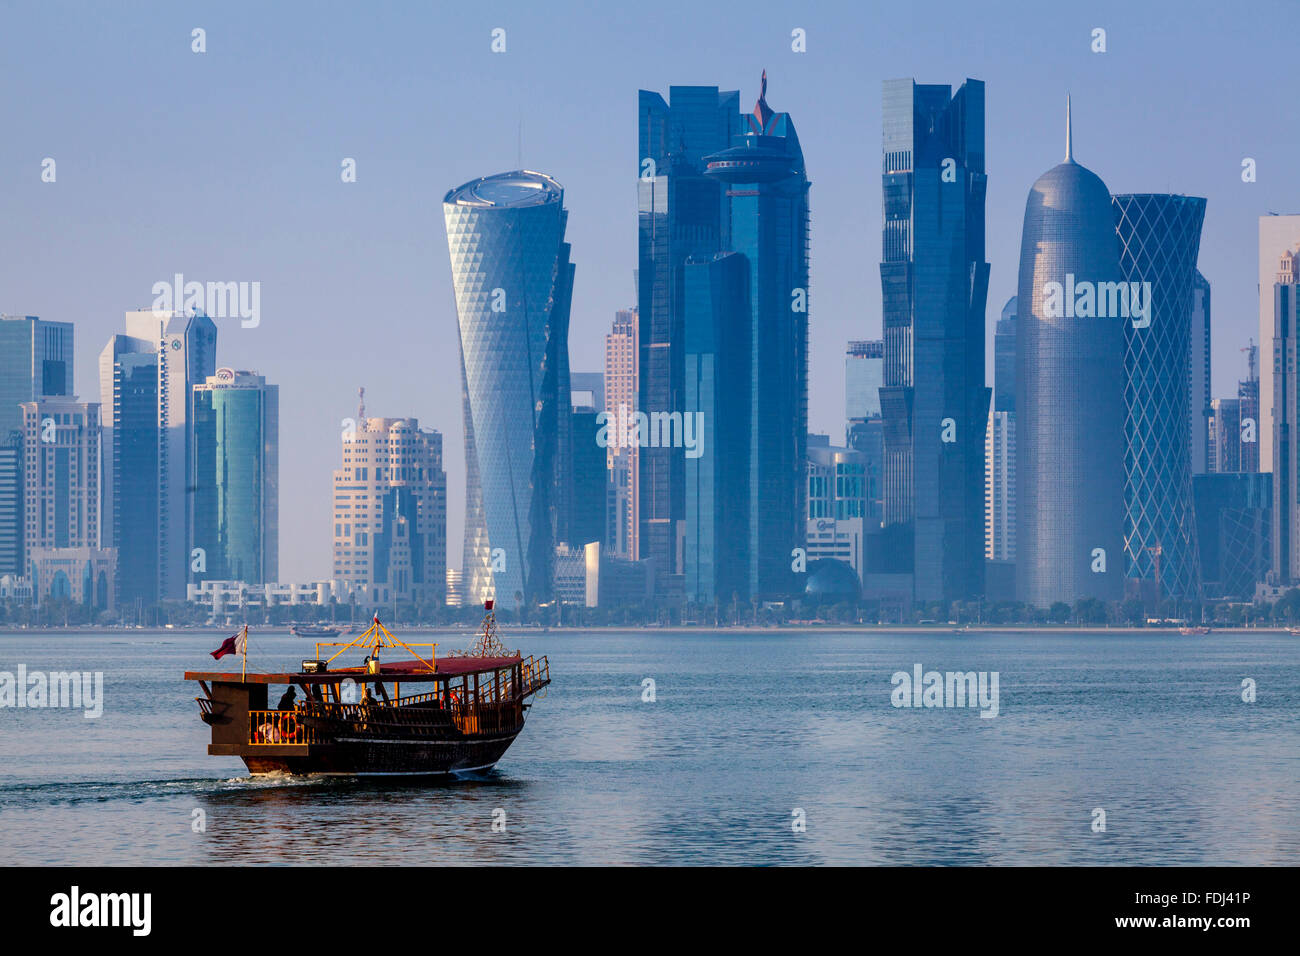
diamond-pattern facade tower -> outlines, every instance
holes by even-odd
[[[1187,384],[1191,373],[1192,299],[1205,199],[1165,194],[1133,194],[1112,196],[1120,248],[1121,273],[1128,283],[1150,283],[1150,325],[1142,319],[1125,323],[1125,541],[1127,578],[1151,598],[1186,598],[1198,595],[1200,578],[1192,495],[1191,406]]]
[[[561,445],[560,404],[569,402],[567,333],[574,270],[564,238],[567,215],[561,185],[548,175],[518,170],[475,180],[449,192],[443,204],[459,327],[467,461],[467,489],[463,566],[466,594],[475,602],[495,597],[507,608],[546,600],[550,596],[557,517],[569,479]]]

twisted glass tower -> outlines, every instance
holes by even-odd
[[[444,199],[444,213],[459,324],[467,469],[466,514],[463,565],[466,590],[474,601],[496,597],[507,607],[546,600],[550,596],[559,489],[569,487],[566,460],[561,451],[560,401],[567,413],[569,398],[567,333],[574,270],[564,238],[567,214],[561,185],[548,175],[516,170],[476,180],[450,191]]]
[[[1113,202],[1123,278],[1131,283],[1150,283],[1150,324],[1125,323],[1125,409],[1126,413],[1125,504],[1126,577],[1143,582],[1151,597],[1189,598],[1198,594],[1200,577],[1193,506],[1190,390],[1183,386],[1191,377],[1192,299],[1205,202],[1203,198],[1157,194],[1114,195]]]
[[[1124,503],[1124,317],[1097,314],[1097,288],[1117,288],[1121,275],[1111,196],[1101,178],[1073,161],[1068,106],[1066,160],[1041,176],[1029,192],[1023,226],[1017,307],[1017,591],[1019,599],[1039,606],[1088,598],[1116,599],[1122,594]],[[1170,383],[1170,388],[1186,391],[1186,376]]]

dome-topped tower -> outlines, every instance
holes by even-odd
[[[1122,595],[1124,490],[1124,319],[1111,308],[1121,275],[1110,192],[1099,177],[1075,161],[1068,99],[1065,160],[1042,175],[1029,191],[1024,221],[1019,272],[1017,340],[1017,597],[1038,606],[1088,597],[1113,600]]]

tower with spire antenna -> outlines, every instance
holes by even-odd
[[[724,249],[743,258],[747,267],[747,294],[742,308],[749,325],[739,337],[749,343],[747,422],[747,483],[734,494],[721,490],[717,501],[687,509],[687,555],[694,556],[699,550],[692,546],[692,518],[731,511],[742,501],[747,512],[741,524],[749,529],[743,557],[748,563],[748,593],[751,598],[783,599],[801,588],[791,568],[791,554],[805,545],[808,346],[810,303],[809,272],[809,182],[799,141],[790,113],[774,111],[766,101],[767,77],[763,72],[755,108],[727,149],[705,157],[705,176],[723,185],[728,236]],[[687,340],[701,316],[687,301]],[[687,413],[699,412],[707,422],[709,410],[687,406]],[[688,483],[688,495],[697,490]]]
[[[1122,596],[1124,575],[1125,405],[1125,320],[1117,315],[1097,315],[1092,303],[1075,311],[1076,298],[1122,278],[1111,194],[1102,180],[1073,159],[1072,110],[1067,96],[1065,159],[1040,177],[1029,191],[1024,218],[1019,272],[1017,336],[1017,598],[1040,607],[1087,598],[1114,600]]]
[[[709,410],[691,405],[713,389],[699,387],[712,362],[700,349],[725,315],[727,340],[751,343],[742,356],[727,354],[729,374],[742,379],[747,426],[740,449],[730,448],[728,469],[689,463],[681,448],[642,447],[639,462],[640,557],[654,560],[657,592],[668,602],[699,596],[686,582],[702,580],[697,562],[706,532],[701,523],[715,520],[743,532],[721,534],[715,566],[744,567],[739,583],[725,595],[788,597],[798,584],[790,569],[791,551],[803,544],[807,415],[808,231],[808,183],[801,149],[790,115],[770,108],[764,70],[753,110],[743,113],[737,91],[720,92],[717,87],[671,87],[668,100],[648,90],[640,93],[638,172],[640,257],[637,277],[640,335],[638,412],[700,414],[709,429]],[[743,475],[732,484],[689,480],[694,473]],[[697,291],[717,288],[723,272],[730,292],[725,304]],[[703,456],[717,455],[720,446],[705,433]],[[743,376],[733,365],[737,357],[745,363]]]
[[[1072,144],[1072,132],[1071,103],[1069,94],[1067,94],[1066,127],[1066,147],[1064,161],[1067,163],[1073,163]]]

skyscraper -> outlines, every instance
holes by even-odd
[[[987,426],[985,457],[985,556],[988,561],[1015,561],[1016,422],[1015,411],[1016,317],[1017,297],[1013,296],[1005,304],[995,328],[994,343],[995,358],[993,400]]]
[[[1209,473],[1209,426],[1212,399],[1211,304],[1211,285],[1198,269],[1195,273],[1192,297],[1191,326],[1191,373],[1190,390],[1192,470],[1193,474]]]
[[[1107,302],[1098,316],[1098,284],[1120,282],[1119,252],[1110,194],[1100,178],[1074,161],[1068,106],[1065,160],[1041,176],[1029,191],[1023,227],[1017,303],[1017,594],[1021,600],[1040,606],[1083,598],[1116,599],[1122,594],[1124,503],[1124,321]],[[1170,387],[1181,388],[1182,377]]]
[[[1211,409],[1209,444],[1210,469],[1212,473],[1236,473],[1255,470],[1243,468],[1241,432],[1242,409],[1240,398],[1212,399]]]
[[[1272,291],[1280,256],[1300,246],[1300,214],[1278,215],[1270,214],[1260,217],[1258,239],[1259,341],[1267,347],[1273,336],[1274,324]],[[1258,470],[1267,472],[1273,470],[1273,425],[1271,404],[1265,402],[1259,413]],[[1264,361],[1260,370],[1260,393],[1265,396],[1273,395],[1273,361]]]
[[[879,417],[881,413],[879,391],[883,383],[883,367],[884,347],[883,340],[869,341],[850,341],[846,347],[845,370],[845,404],[846,418],[851,423]]]
[[[100,389],[104,420],[103,527],[105,547],[120,544],[117,601],[149,604],[162,600],[185,600],[190,571],[192,540],[190,495],[192,487],[193,447],[189,414],[193,386],[215,374],[216,326],[206,315],[139,311],[125,313],[126,333],[113,336],[100,355]]]
[[[736,252],[688,258],[685,273],[685,415],[697,417],[700,454],[685,456],[686,538],[684,550],[686,598],[702,604],[725,603],[750,593],[749,525],[751,337],[750,279],[748,259]]]
[[[157,348],[148,341],[120,334],[113,337],[101,355],[100,366],[103,425],[103,478],[102,482],[103,540],[116,546],[121,573],[116,580],[117,603],[145,607],[158,603],[160,546],[158,536],[159,506],[162,478],[159,469],[159,356]]]
[[[868,531],[879,530],[883,520],[884,472],[883,424],[879,394],[884,380],[884,344],[882,340],[849,341],[846,351],[846,445],[863,455],[865,474],[863,526]]]
[[[1300,580],[1300,531],[1297,527],[1296,509],[1300,496],[1300,451],[1297,447],[1296,423],[1300,420],[1300,402],[1297,397],[1297,321],[1300,317],[1300,243],[1295,250],[1280,255],[1273,287],[1273,306],[1271,310],[1275,323],[1272,337],[1273,381],[1272,407],[1273,417],[1273,496],[1271,548],[1272,584],[1287,585]]]
[[[1124,323],[1126,442],[1125,471],[1125,524],[1126,576],[1152,597],[1190,598],[1198,595],[1200,578],[1193,505],[1190,389],[1181,386],[1191,380],[1193,296],[1205,199],[1167,194],[1131,194],[1112,197],[1123,281],[1146,291],[1148,315]]]
[[[333,579],[360,601],[386,604],[391,601],[438,604],[443,601],[449,579],[446,568],[447,534],[446,503],[446,476],[442,462],[442,435],[436,430],[420,428],[418,419],[367,417],[362,404],[353,423],[342,435],[342,463],[333,473]]]
[[[640,90],[638,100],[638,395],[637,410],[647,414],[681,412],[684,386],[684,263],[691,255],[711,255],[726,248],[726,199],[721,183],[705,175],[704,157],[729,147],[742,125],[737,91],[721,92],[717,87],[673,86],[667,102],[657,92]],[[667,580],[683,573],[685,459],[680,447],[641,447],[638,451],[639,482],[636,490],[639,525],[636,558],[653,559],[659,594],[667,591]]]
[[[20,428],[0,437],[0,575],[24,576],[23,539],[24,491],[23,472],[23,434]]]
[[[42,396],[67,396],[72,394],[74,376],[73,327],[71,323],[42,320],[35,316],[0,315],[0,438],[23,428],[23,415],[18,405]]]
[[[262,375],[223,368],[193,387],[190,419],[193,431],[193,454],[191,508],[192,547],[190,568],[194,583],[210,579],[259,584],[278,581],[278,386],[268,385]]]
[[[633,443],[610,443],[606,450],[609,475],[609,489],[606,550],[618,556],[635,560],[638,556],[639,520],[638,516],[639,446]],[[604,409],[608,420],[617,422],[632,416],[637,409],[638,393],[638,311],[634,308],[617,311],[611,331],[605,338]]]
[[[905,78],[884,83],[882,166],[883,211],[881,276],[885,358],[881,400],[884,423],[885,471],[884,524],[903,528],[894,538],[911,542],[910,553],[895,555],[895,566],[912,570],[915,598],[922,600],[965,598],[983,591],[985,433],[990,396],[985,384],[985,311],[989,266],[985,259],[984,84],[969,78],[954,95],[948,85],[919,85]]]
[[[1246,356],[1248,377],[1238,382],[1238,398],[1240,413],[1238,439],[1240,447],[1240,472],[1260,472],[1263,440],[1261,432],[1261,422],[1265,421],[1261,407],[1262,385],[1259,374],[1258,347],[1251,341],[1248,347],[1241,350]],[[1272,408],[1270,403],[1269,416],[1270,421]]]
[[[574,269],[564,237],[567,217],[561,184],[547,175],[518,170],[475,180],[447,193],[443,204],[459,324],[466,444],[467,478],[464,560],[467,595],[476,602],[496,596],[506,608],[549,599],[557,520],[556,490],[572,479],[563,475],[570,403],[567,330]]]
[[[599,442],[600,428],[598,416],[605,406],[603,373],[571,373],[571,399],[568,414],[571,420],[572,502],[565,533],[559,539],[577,550],[594,541],[604,546],[608,505],[609,470],[607,466],[607,449]]]
[[[112,550],[100,548],[100,441],[99,404],[79,402],[75,397],[45,397],[20,404],[23,421],[24,477],[24,555],[35,598],[41,604],[48,598],[66,598],[96,609],[109,610],[114,606],[112,588],[115,560]]]
[[[0,574],[25,575],[24,536],[22,524],[24,484],[22,447],[24,422],[20,404],[44,396],[67,396],[71,394],[74,368],[73,327],[71,323],[45,321],[33,316],[0,315]]]
[[[784,597],[798,589],[791,559],[805,539],[808,356],[809,288],[809,183],[796,130],[789,113],[772,111],[766,100],[767,78],[764,72],[756,105],[726,150],[706,156],[706,178],[724,185],[725,213],[725,250],[744,256],[748,265],[750,324],[749,478],[749,596]]]

